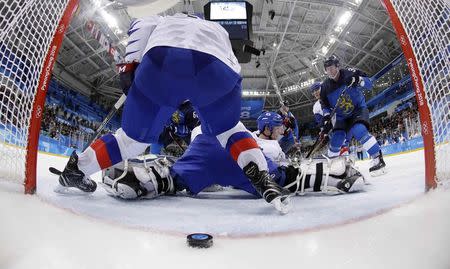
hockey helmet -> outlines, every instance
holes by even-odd
[[[321,82],[314,82],[310,87],[310,91],[312,94],[317,91],[320,90],[321,86]]]
[[[258,117],[257,122],[258,131],[263,132],[266,126],[268,126],[270,130],[271,131],[272,131],[274,127],[280,126],[283,125],[283,120],[281,116],[277,113],[273,112],[264,112]]]
[[[333,55],[332,55],[326,59],[323,64],[324,65],[324,69],[325,69],[330,66],[334,65],[338,67],[339,65],[339,60],[337,56]]]

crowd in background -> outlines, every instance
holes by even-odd
[[[41,134],[45,135],[73,148],[78,148],[83,147],[86,142],[90,140],[94,133],[102,122],[90,120],[78,113],[80,108],[73,100],[73,95],[77,94],[73,91],[64,91],[64,94],[57,95],[54,91],[49,91],[47,97],[47,101],[52,97],[60,100],[59,104],[46,102],[42,116],[41,127]],[[32,100],[27,98],[21,91],[12,91],[8,88],[2,85],[0,89],[0,99],[1,103],[0,108],[0,124],[8,129],[15,128],[22,129],[27,127],[27,117],[31,110]],[[105,109],[107,105],[96,102],[97,105]],[[105,128],[104,133],[111,130]],[[91,98],[89,102],[93,102]]]
[[[46,103],[42,120],[41,133],[59,141],[63,135],[71,141],[69,146],[76,148],[83,147],[85,142],[89,141],[95,131],[102,122],[90,120],[75,113],[80,109],[78,105],[73,103],[71,97],[67,96],[71,91],[63,95],[61,104],[52,104]],[[418,114],[417,105],[413,100],[410,105],[405,107],[401,110],[388,115],[384,113],[371,120],[371,126],[370,131],[376,138],[380,145],[386,145],[400,143],[408,139],[420,136],[420,123]],[[14,105],[17,98],[2,86],[1,96],[2,104],[1,122],[5,123],[9,122],[17,126],[20,115],[20,111],[13,111],[18,107]],[[312,135],[314,133],[308,125],[303,124],[299,127],[301,136],[307,134]],[[49,92],[49,96],[57,99],[57,95],[53,92]],[[308,145],[303,145],[302,151],[308,151]],[[104,132],[110,131],[107,127]],[[67,108],[74,113],[68,112]],[[351,144],[356,147],[359,145]],[[94,102],[92,99],[88,102]],[[99,103],[95,102],[98,106]],[[103,104],[102,107],[107,105]]]
[[[412,105],[400,111],[394,113],[390,116],[385,116],[377,117],[371,120],[371,133],[375,136],[377,140],[380,145],[387,145],[404,142],[406,140],[416,137],[420,136],[420,124],[417,106],[414,102],[410,104]]]
[[[93,128],[100,123],[94,122],[90,122],[76,115],[71,114],[64,110],[61,106],[53,105],[46,105],[44,111],[42,119],[41,128],[42,134],[46,135],[52,138],[57,140],[61,140],[62,136],[66,136],[71,142],[69,146],[76,148],[80,145],[80,142],[83,143],[87,142],[92,134],[93,133],[92,128]]]
[[[41,128],[41,133],[49,137],[59,141],[63,140],[63,136],[70,141],[68,146],[75,148],[83,148],[88,141],[92,138],[96,129],[100,126],[101,122],[89,120],[84,118],[79,115],[68,112],[60,105],[52,104],[54,105],[46,104],[45,107],[42,119]],[[100,134],[104,134],[111,131],[107,126]]]

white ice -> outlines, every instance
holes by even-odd
[[[283,268],[287,266],[304,268],[450,268],[450,192],[443,190],[434,191],[423,195],[424,185],[423,151],[411,153],[385,158],[390,172],[382,177],[368,179],[371,183],[364,192],[335,196],[312,195],[293,198],[293,209],[288,215],[280,216],[268,205],[241,192],[230,190],[226,192],[203,194],[196,198],[184,197],[164,197],[148,201],[125,202],[108,197],[102,189],[89,196],[64,196],[53,193],[52,189],[56,184],[56,178],[47,172],[49,166],[63,167],[67,159],[39,154],[38,194],[34,196],[22,195],[20,186],[2,181],[0,187],[0,268],[186,268]],[[186,248],[185,235],[192,232],[206,232],[215,235],[213,248],[205,250]],[[367,162],[359,162],[362,171],[367,171]]]

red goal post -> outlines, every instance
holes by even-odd
[[[448,0],[382,0],[390,18],[405,56],[412,80],[419,111],[421,126],[421,130],[424,142],[426,189],[436,188],[439,184],[450,181],[450,78],[450,5]]]
[[[22,1],[12,0],[6,0],[0,3],[0,93],[0,156],[0,177],[4,179],[17,180],[23,182],[25,187],[25,193],[32,194],[36,189],[36,171],[38,142],[45,99],[54,64],[66,30],[78,6],[78,0],[26,0]]]

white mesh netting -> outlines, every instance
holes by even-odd
[[[424,86],[424,90],[426,95],[426,100],[431,112],[431,118],[434,135],[436,167],[436,175],[438,183],[450,180],[450,67],[450,1],[446,0],[412,0],[408,1],[400,0],[392,0],[391,2],[404,28],[409,39],[416,59]]]
[[[26,147],[28,139],[28,128],[41,72],[47,52],[59,22],[67,5],[68,0],[1,0],[0,5],[0,126],[0,178],[13,180],[24,181],[25,169]]]

